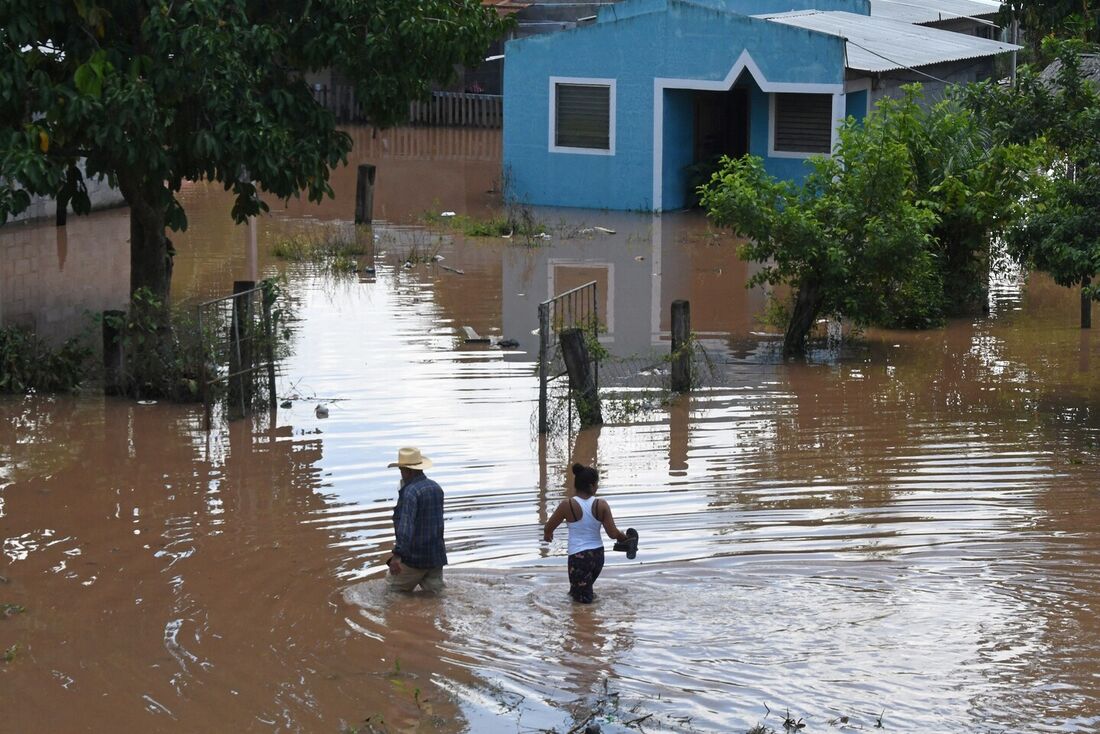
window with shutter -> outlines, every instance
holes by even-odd
[[[555,114],[554,147],[589,149],[596,151],[611,151],[612,99],[611,85],[594,84],[556,83],[554,89]]]
[[[795,94],[781,93],[775,95],[774,115],[774,150],[778,152],[807,153],[822,153],[827,154],[831,152],[832,116],[832,96],[827,94]]]

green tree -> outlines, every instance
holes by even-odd
[[[795,305],[783,350],[788,354],[801,352],[808,332],[818,315],[843,315],[857,323],[914,328],[930,327],[950,315],[972,310],[986,291],[989,239],[1010,226],[1020,214],[1020,196],[1029,191],[1036,158],[1030,145],[991,145],[976,116],[952,98],[928,107],[921,104],[919,85],[913,85],[900,100],[883,100],[862,124],[850,119],[842,129],[832,157],[811,159],[811,172],[801,187],[770,180],[759,162],[730,164],[703,189],[704,204],[713,218],[753,240],[741,253],[744,257],[766,263],[755,282],[786,283],[795,287]]]
[[[1000,236],[1022,216],[1021,199],[1035,188],[1040,152],[1027,141],[995,141],[979,119],[959,98],[964,93],[960,87],[932,106],[922,106],[919,86],[913,85],[902,100],[887,100],[879,105],[879,113],[890,116],[901,140],[909,151],[915,175],[915,184],[919,201],[937,214],[938,220],[932,231],[934,250],[943,281],[942,316],[959,316],[974,313],[986,304],[989,270],[989,250],[991,239]],[[904,303],[898,302],[894,311],[898,325],[917,327],[932,325],[907,317]]]
[[[1031,50],[1036,58],[1042,57],[1041,44],[1044,38],[1051,36],[1062,38],[1076,38],[1086,41],[1100,42],[1100,13],[1089,0],[1007,0],[1001,4],[1002,18],[1018,21],[1024,30]]]
[[[881,322],[890,319],[889,301],[900,288],[915,301],[914,308],[934,308],[934,294],[942,289],[931,246],[930,232],[937,220],[935,213],[919,204],[915,195],[915,178],[907,148],[897,140],[886,116],[870,115],[862,127],[850,120],[841,131],[833,157],[810,158],[811,171],[801,185],[776,180],[766,173],[760,158],[725,159],[723,167],[701,191],[702,202],[712,220],[750,239],[741,249],[741,257],[764,264],[750,284],[790,285],[795,289],[794,304],[784,341],[784,357],[804,353],[807,336],[820,316],[842,315],[857,323]]]
[[[170,291],[173,249],[165,230],[186,228],[186,215],[176,195],[185,180],[219,181],[236,196],[231,215],[238,221],[267,209],[260,192],[283,199],[304,192],[313,201],[331,194],[329,170],[345,161],[352,144],[349,136],[336,128],[333,116],[314,101],[302,73],[330,68],[355,81],[358,99],[374,123],[383,127],[400,120],[407,100],[426,94],[432,81],[449,79],[457,63],[476,64],[504,24],[476,0],[231,0],[0,0],[0,222],[28,206],[31,194],[52,195],[82,213],[89,209],[84,176],[104,175],[120,189],[131,210],[131,291],[146,287],[165,301]]]
[[[1081,43],[1049,40],[1044,45],[1046,52],[1058,59],[1057,72],[1053,79],[1043,79],[1031,69],[1023,68],[1016,88],[990,84],[974,86],[965,99],[987,123],[999,140],[1011,143],[1037,142],[1047,145],[1048,159],[1037,189],[1027,201],[1021,221],[1006,234],[1011,254],[1023,265],[1045,271],[1061,286],[1082,288],[1081,326],[1091,326],[1091,302],[1100,299],[1100,290],[1093,282],[1100,271],[1100,164],[1100,91],[1080,73],[1081,56],[1089,48]]]

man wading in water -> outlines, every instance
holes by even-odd
[[[395,591],[412,592],[419,586],[429,592],[438,593],[444,588],[442,567],[448,563],[444,543],[443,492],[439,485],[425,476],[423,470],[431,467],[433,463],[416,448],[400,448],[397,461],[387,466],[400,468],[401,484],[393,516],[395,531],[394,554],[386,561],[389,568],[388,588]]]

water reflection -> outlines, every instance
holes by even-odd
[[[535,247],[426,231],[408,221],[425,208],[484,207],[499,158],[490,137],[408,130],[385,137],[360,130],[354,159],[380,163],[374,278],[329,278],[309,266],[286,266],[270,256],[274,236],[317,219],[348,224],[355,173],[337,173],[337,200],[316,209],[298,201],[258,221],[259,273],[285,272],[300,321],[279,390],[294,399],[273,428],[240,424],[207,438],[189,407],[141,406],[89,398],[2,400],[0,442],[0,537],[3,541],[1,602],[24,604],[28,612],[0,621],[0,649],[21,645],[0,692],[17,730],[83,730],[89,720],[141,731],[335,731],[377,714],[402,729],[430,731],[568,730],[602,702],[604,680],[622,707],[668,730],[743,731],[785,707],[819,729],[843,715],[856,727],[916,731],[1091,731],[1097,729],[1097,566],[1100,562],[1097,391],[1088,371],[1096,345],[1075,328],[1076,296],[1038,277],[997,286],[993,317],[925,333],[875,332],[839,357],[804,365],[781,364],[757,323],[763,294],[742,287],[750,272],[732,256],[736,243],[715,235],[697,214],[634,215],[538,210],[553,237]],[[532,427],[537,389],[532,360],[537,302],[593,276],[601,284],[610,345],[618,354],[666,353],[670,301],[690,299],[694,326],[723,367],[724,379],[625,424],[540,441]],[[437,464],[430,474],[445,488],[450,567],[443,598],[386,598],[381,563],[391,547],[396,478],[384,465],[405,443],[419,445]],[[635,562],[610,553],[595,607],[575,608],[566,599],[564,536],[548,548],[537,541],[549,509],[569,493],[571,462],[596,463],[620,525],[638,527],[644,543]],[[244,228],[232,225],[224,192],[197,184],[185,191],[193,226],[178,238],[177,298],[219,295],[248,268]],[[463,343],[462,327],[521,340],[516,351]],[[446,259],[404,267],[405,247],[426,240]],[[78,259],[71,226],[63,257],[66,273]],[[322,400],[331,410],[324,421],[313,410]],[[598,224],[616,234],[578,232]],[[430,170],[449,182],[435,189]]]

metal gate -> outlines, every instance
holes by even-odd
[[[539,434],[546,434],[549,429],[548,404],[548,388],[551,381],[565,375],[559,342],[554,337],[565,329],[576,328],[590,331],[592,340],[597,340],[599,331],[599,319],[597,281],[592,281],[540,303],[538,308],[539,320]],[[599,383],[599,358],[593,354],[594,372],[597,390]]]

